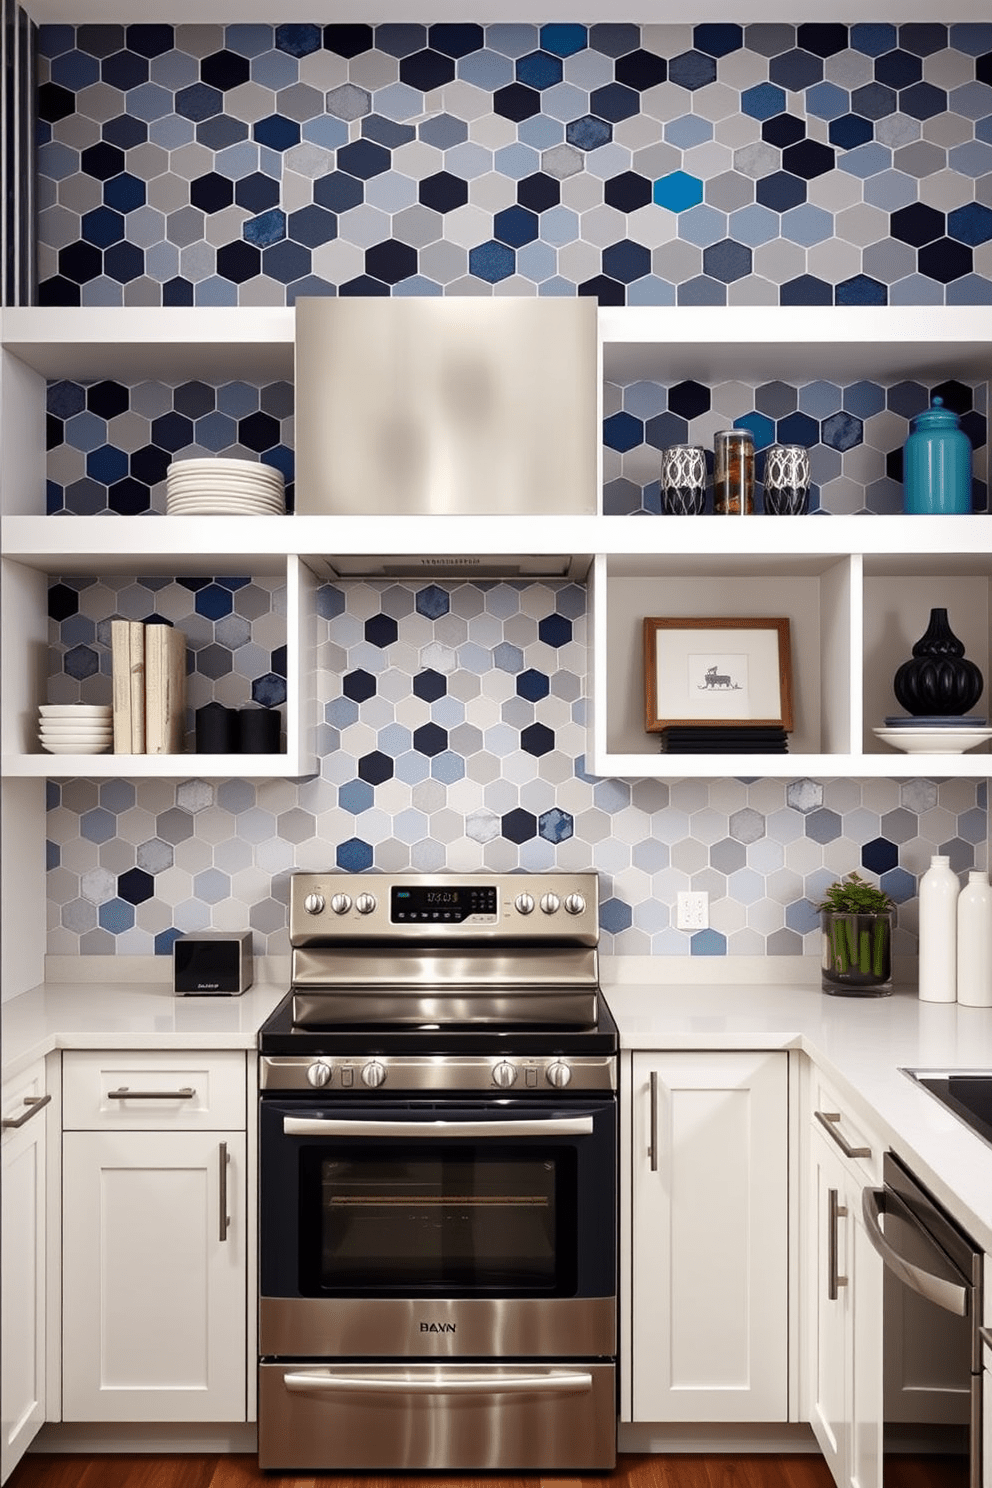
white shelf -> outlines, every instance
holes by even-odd
[[[310,772],[302,769],[286,753],[259,755],[233,754],[130,755],[118,754],[40,754],[3,755],[2,772],[4,776],[34,778],[58,778],[81,777],[89,779],[126,778],[286,778]]]
[[[747,778],[804,778],[825,779],[841,777],[866,778],[970,778],[992,776],[992,755],[972,752],[958,755],[893,753],[875,754],[722,754],[718,756],[682,755],[606,754],[596,770],[587,759],[586,769],[590,775],[624,779]]]
[[[508,550],[507,519],[497,516],[390,516],[384,541],[383,520],[351,516],[225,517],[103,516],[7,516],[0,521],[0,540],[5,557],[44,572],[86,572],[99,563],[109,572],[198,573],[204,561],[238,561],[265,575],[280,572],[289,555],[332,568],[336,557],[359,556],[413,558],[472,555],[481,560]],[[945,571],[964,575],[988,572],[992,550],[992,517],[976,515],[950,517],[861,515],[788,518],[761,517],[539,516],[522,520],[514,532],[516,552],[537,556],[561,554],[565,540],[581,574],[598,552],[612,559],[611,572],[628,577],[688,572],[726,558],[760,576],[789,559],[794,572],[819,573],[839,558],[860,554],[873,574],[932,572],[938,556]]]
[[[250,378],[265,381],[292,380],[294,368],[294,310],[282,307],[80,308],[33,307],[4,309],[0,314],[0,336],[4,348],[29,367],[51,379],[84,380],[110,378],[124,382],[153,379],[177,383],[195,378],[215,382]]]
[[[626,383],[641,379],[671,381],[691,378],[702,382],[837,379],[850,382],[862,378],[877,382],[988,378],[992,336],[992,307],[915,307],[622,307],[601,309],[599,322],[604,376],[609,382]]]

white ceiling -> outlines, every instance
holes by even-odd
[[[578,0],[544,0],[536,9],[533,0],[379,0],[372,12],[366,0],[305,0],[298,13],[285,17],[273,0],[161,0],[161,10],[157,0],[26,0],[24,7],[36,21],[82,23],[167,21],[175,24],[298,21],[326,23],[409,21],[421,23],[477,21],[484,24],[497,22],[604,21],[665,25],[720,20],[743,22],[823,20],[917,21],[934,19],[940,11],[931,0],[873,0],[867,15],[848,10],[840,15],[825,14],[822,0],[749,0],[746,13],[732,0],[695,0],[689,16],[674,0],[629,0],[621,13],[612,13],[609,0],[601,0],[599,13],[580,13]],[[950,21],[989,21],[989,0],[954,0]]]

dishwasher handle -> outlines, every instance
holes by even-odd
[[[862,1196],[862,1211],[868,1238],[886,1265],[899,1280],[913,1291],[942,1309],[957,1316],[966,1317],[969,1312],[969,1287],[933,1273],[904,1259],[886,1238],[881,1225],[881,1216],[886,1213],[888,1195],[886,1189],[865,1187]],[[920,1237],[926,1237],[926,1232],[915,1223],[908,1210],[899,1216],[907,1223],[912,1223]]]

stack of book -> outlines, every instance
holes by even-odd
[[[672,725],[660,731],[660,748],[663,753],[698,754],[729,753],[788,753],[788,735],[784,728],[772,726],[708,725],[682,726]]]
[[[111,623],[111,647],[113,694],[113,744],[115,754],[169,754],[182,752],[185,736],[186,694],[186,643],[184,633],[168,623],[150,623],[114,619]]]

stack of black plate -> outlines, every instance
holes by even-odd
[[[660,731],[660,748],[663,753],[696,754],[730,753],[788,753],[788,736],[785,728],[770,726],[747,726],[731,725],[715,726],[697,725],[676,726],[672,725]]]

